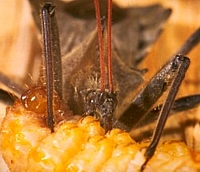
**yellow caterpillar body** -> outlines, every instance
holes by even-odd
[[[114,129],[105,134],[103,129],[97,120],[90,116],[82,118],[74,116],[73,118],[61,122],[55,126],[55,130],[52,134],[46,123],[46,119],[45,115],[41,116],[34,112],[26,110],[18,100],[12,107],[8,107],[6,116],[3,121],[0,134],[0,148],[4,158],[10,170],[15,172],[20,171],[81,171],[118,171],[122,172],[127,171],[139,171],[145,159],[143,153],[149,142],[137,143],[125,132],[118,129]],[[200,154],[190,152],[187,147],[183,142],[170,142],[159,146],[154,157],[149,162],[145,171],[174,171],[196,171],[200,170]]]

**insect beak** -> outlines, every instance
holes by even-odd
[[[112,129],[114,119],[114,115],[115,109],[117,105],[117,101],[116,94],[112,92],[103,91],[97,90],[92,90],[94,91],[90,91],[86,97],[86,111],[85,115],[91,115],[93,116],[100,121],[100,123],[105,130],[107,133],[107,131]]]

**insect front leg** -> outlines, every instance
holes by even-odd
[[[190,60],[186,57],[179,55],[174,58],[174,59],[170,64],[172,68],[171,68],[174,73],[172,84],[165,102],[161,110],[158,121],[151,143],[148,147],[145,153],[146,159],[146,160],[142,167],[140,168],[143,170],[148,162],[154,154],[156,148],[159,141],[165,124],[169,113],[172,105],[174,101],[176,95],[187,70],[189,66],[190,62]]]
[[[175,97],[189,65],[189,59],[183,56],[178,55],[171,60],[155,75],[149,83],[139,94],[133,101],[128,108],[123,114],[116,122],[114,126],[116,127],[120,127],[126,130],[130,131],[133,127],[135,125],[143,119],[148,113],[154,104],[167,89],[171,87],[166,100],[164,104],[161,109],[157,126],[155,131],[153,137],[152,141],[146,152],[146,161],[141,169],[143,170],[149,160],[153,155],[162,133],[164,126],[172,105],[174,101]],[[182,47],[178,52],[187,53],[195,45],[199,42],[199,36],[200,30],[198,29],[188,40]],[[199,95],[192,97],[194,103],[199,104]]]
[[[123,115],[119,117],[116,121],[113,127],[117,127],[122,128],[128,131],[129,131],[138,123],[144,118],[151,109],[153,106],[166,90],[170,87],[172,82],[173,82],[175,75],[174,77],[175,71],[176,73],[178,69],[174,69],[173,64],[176,63],[177,59],[180,56],[175,56],[175,58],[164,66],[152,79],[147,85],[137,96],[123,114]]]
[[[140,140],[144,139],[144,137],[148,138],[151,134],[151,132],[149,132],[149,126],[153,131],[153,125],[151,125],[157,118],[160,112],[162,105],[163,104],[161,104],[156,107],[155,107],[149,112],[145,116],[145,120],[140,121],[139,124],[134,126],[134,129],[131,133],[132,137],[139,141]],[[178,112],[182,112],[187,111],[191,109],[196,108],[200,103],[200,94],[192,94],[194,95],[189,95],[179,98],[176,100],[174,102],[171,108],[170,114],[168,115],[177,115]],[[200,42],[200,29],[199,27],[179,49],[176,53],[179,54],[186,54],[195,46]],[[167,135],[172,134],[172,130],[176,133],[180,133],[181,136],[182,134],[181,127],[176,125],[179,125],[177,124],[176,124],[169,128],[169,129],[165,130],[165,132]],[[182,116],[181,119],[184,118],[186,118],[185,114],[180,115]],[[154,103],[156,102],[151,102]],[[142,135],[141,133],[142,131]]]
[[[121,127],[129,131],[134,127],[133,123],[137,124],[148,112],[161,95],[170,88],[167,98],[164,104],[160,113],[158,123],[151,143],[147,150],[146,155],[146,161],[141,169],[144,169],[146,164],[153,155],[162,133],[166,120],[171,108],[180,85],[184,77],[190,62],[188,58],[181,55],[177,55],[158,72],[155,77],[153,77],[149,84],[145,87],[135,99],[127,110],[116,122],[114,126],[117,127]]]
[[[115,123],[115,127],[123,128],[124,129],[128,131],[129,131],[140,121],[148,114],[153,106],[166,90],[168,85],[173,79],[173,77],[171,77],[171,72],[170,64],[174,61],[176,57],[172,57],[170,61],[159,71],[157,73],[149,82],[146,87],[142,89],[142,90],[123,113]],[[195,46],[200,42],[200,28],[198,28],[188,39],[181,47],[177,52],[177,54],[186,54]],[[194,101],[196,105],[199,104],[198,98],[197,97]],[[165,78],[168,77],[169,75],[169,78]]]

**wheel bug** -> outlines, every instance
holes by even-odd
[[[181,56],[177,57],[182,59],[182,57]],[[173,63],[173,64],[176,63],[176,59]],[[186,69],[186,67],[183,68]],[[171,99],[170,102],[172,102]],[[181,61],[182,61],[182,60],[181,59]],[[172,64],[172,66],[173,66],[173,65]],[[176,66],[176,65],[175,64],[175,66]],[[50,95],[50,97],[51,97],[51,96]],[[172,97],[172,99],[173,99],[173,98]],[[169,110],[169,107],[168,108]]]

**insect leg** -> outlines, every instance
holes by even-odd
[[[43,33],[44,49],[45,65],[46,75],[46,79],[47,97],[47,112],[48,116],[47,123],[52,132],[53,132],[53,127],[54,123],[53,118],[53,71],[52,52],[51,39],[51,35],[50,37],[51,31],[50,32],[51,27],[51,23],[50,25],[51,19],[51,15],[50,15],[52,8],[53,7],[49,4],[45,4],[43,8],[42,9],[42,23]]]
[[[42,27],[43,33],[44,49],[44,53],[45,61],[44,59],[45,68],[47,95],[47,112],[48,116],[47,123],[52,132],[53,132],[53,127],[54,123],[53,116],[53,101],[54,103],[53,93],[54,89],[57,92],[60,97],[62,97],[62,77],[60,52],[59,41],[58,31],[55,16],[55,8],[51,3],[47,3],[43,6],[41,15],[42,17]]]
[[[172,63],[173,64],[177,60],[177,56],[175,58],[164,66],[150,81],[146,86],[137,96],[125,111],[122,116],[119,117],[116,121],[114,125],[114,127],[122,128],[123,129],[129,131],[144,118],[151,109],[156,102],[168,88],[170,84],[174,78],[174,71]]]
[[[170,111],[170,116],[173,115],[177,114],[175,113],[186,111],[194,108],[200,105],[200,94],[194,94],[196,95],[191,95],[179,98],[180,99],[175,100]],[[145,117],[144,123],[142,120],[140,123],[138,127],[141,127],[149,124],[154,122],[155,120],[158,116],[162,108],[163,104],[161,104],[151,110]],[[137,126],[134,127],[137,128]]]
[[[57,93],[58,94],[60,99],[62,100],[63,96],[62,85],[63,87],[62,78],[62,69],[61,54],[60,43],[58,27],[56,17],[54,13],[56,12],[52,10],[53,14],[51,14],[51,33],[52,52],[53,66],[54,85],[54,89]]]
[[[123,113],[116,121],[114,125],[114,127],[116,127],[124,129],[128,131],[130,131],[137,124],[144,119],[151,109],[157,100],[160,98],[167,88],[168,84],[165,82],[166,78],[166,76],[170,76],[170,63],[174,60],[174,56],[170,61],[168,61],[164,67],[159,70],[157,74],[151,79],[147,85],[137,96]],[[200,42],[200,28],[198,28],[189,38],[186,42],[177,52],[180,53],[187,54],[194,46]],[[171,82],[169,78],[166,82]]]
[[[177,55],[172,63],[171,62],[173,72],[175,72],[174,75],[175,75],[171,85],[171,88],[161,110],[156,128],[154,132],[153,137],[151,143],[148,147],[145,154],[146,158],[146,160],[142,167],[140,168],[143,170],[148,162],[154,154],[156,148],[159,141],[165,124],[169,113],[172,105],[174,101],[176,95],[179,89],[181,83],[184,78],[186,72],[189,66],[190,62],[189,58],[185,57],[181,55]]]

